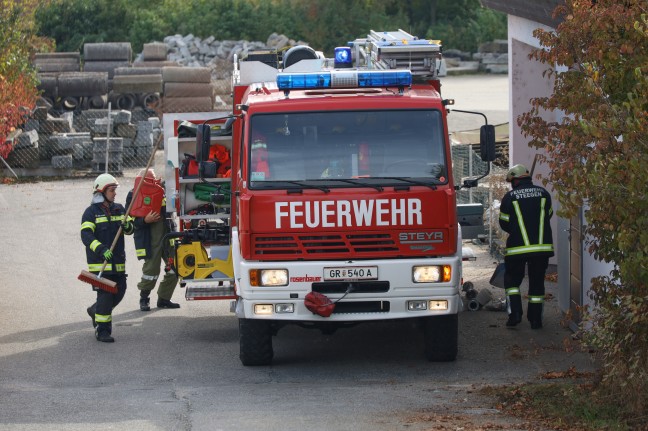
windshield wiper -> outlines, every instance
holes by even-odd
[[[430,184],[430,183],[406,178],[398,177],[371,177],[373,178],[377,178],[389,180],[393,180],[402,181],[410,184],[419,185],[431,188],[431,189],[436,190],[438,187],[434,184]]]
[[[276,181],[264,181],[259,185],[253,183],[253,188],[281,188],[277,184],[285,183],[294,185],[298,186],[300,191],[304,189],[316,189],[320,190],[325,193],[329,193],[330,191],[327,187],[320,186],[309,184],[304,183],[299,181],[283,180],[278,180]]]
[[[327,178],[327,180],[332,181],[338,181],[347,183],[355,185],[359,185],[375,189],[382,192],[384,189],[382,186],[378,185],[369,184],[359,179],[339,179]]]

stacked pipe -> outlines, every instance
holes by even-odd
[[[172,112],[204,112],[212,110],[214,102],[213,87],[211,83],[211,69],[207,67],[185,67],[178,66],[174,67],[162,67],[162,75],[164,83],[163,108],[163,112],[167,113]]]
[[[155,42],[151,43],[143,44],[143,50],[140,56],[134,61],[133,66],[136,67],[154,67],[177,66],[176,62],[167,60],[167,54],[168,48],[166,43],[160,42]]]
[[[89,72],[103,72],[107,73],[107,78],[108,100],[115,105],[126,102],[120,102],[121,94],[113,92],[113,80],[115,73],[115,69],[122,67],[130,67],[132,59],[132,51],[130,42],[111,42],[109,43],[86,43],[83,48],[84,54],[84,71]]]
[[[33,62],[33,64],[37,71],[37,76],[40,82],[37,87],[41,92],[39,104],[51,108],[55,105],[58,100],[58,77],[61,72],[80,72],[80,54],[77,52],[55,52],[53,53],[36,53]]]
[[[65,72],[58,75],[57,80],[58,104],[56,105],[66,111],[73,111],[81,108],[88,109],[102,109],[106,105],[108,89],[108,76],[107,72]]]
[[[127,68],[119,68],[115,69],[115,75],[113,81],[113,94],[121,96],[115,98],[115,109],[131,110],[136,106],[152,109],[156,109],[160,103],[160,94],[163,90],[163,85],[161,68],[157,67],[131,67]]]

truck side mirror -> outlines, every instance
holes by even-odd
[[[482,160],[486,162],[491,162],[496,159],[495,140],[495,129],[493,125],[483,125],[480,129],[480,155]]]

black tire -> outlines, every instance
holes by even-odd
[[[456,359],[458,352],[458,314],[437,316],[423,318],[423,331],[424,337],[425,355],[428,361],[437,362],[451,362]]]
[[[271,323],[267,321],[254,319],[247,319],[239,318],[239,333],[240,359],[243,365],[248,366],[271,365],[273,356]]]

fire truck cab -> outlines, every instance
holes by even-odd
[[[288,50],[279,61],[265,53],[235,62],[233,82],[234,108],[231,114],[193,121],[196,136],[182,137],[180,121],[173,122],[173,137],[167,139],[167,191],[181,229],[173,235],[175,263],[188,299],[228,299],[239,321],[240,359],[244,365],[269,365],[273,357],[272,339],[284,325],[295,324],[329,333],[338,328],[372,320],[415,319],[424,333],[423,355],[430,361],[453,361],[458,353],[458,316],[463,307],[459,292],[462,278],[461,226],[457,223],[456,189],[477,185],[475,179],[454,185],[446,116],[450,102],[441,98],[438,74],[442,50],[438,41],[420,40],[400,30],[392,32],[374,32],[337,49],[332,60],[306,47]],[[481,154],[485,162],[494,160],[494,132],[487,124],[482,131]],[[226,149],[230,159],[230,171],[216,174],[212,164],[223,165],[209,155],[216,144]],[[195,156],[193,176],[186,168]]]

